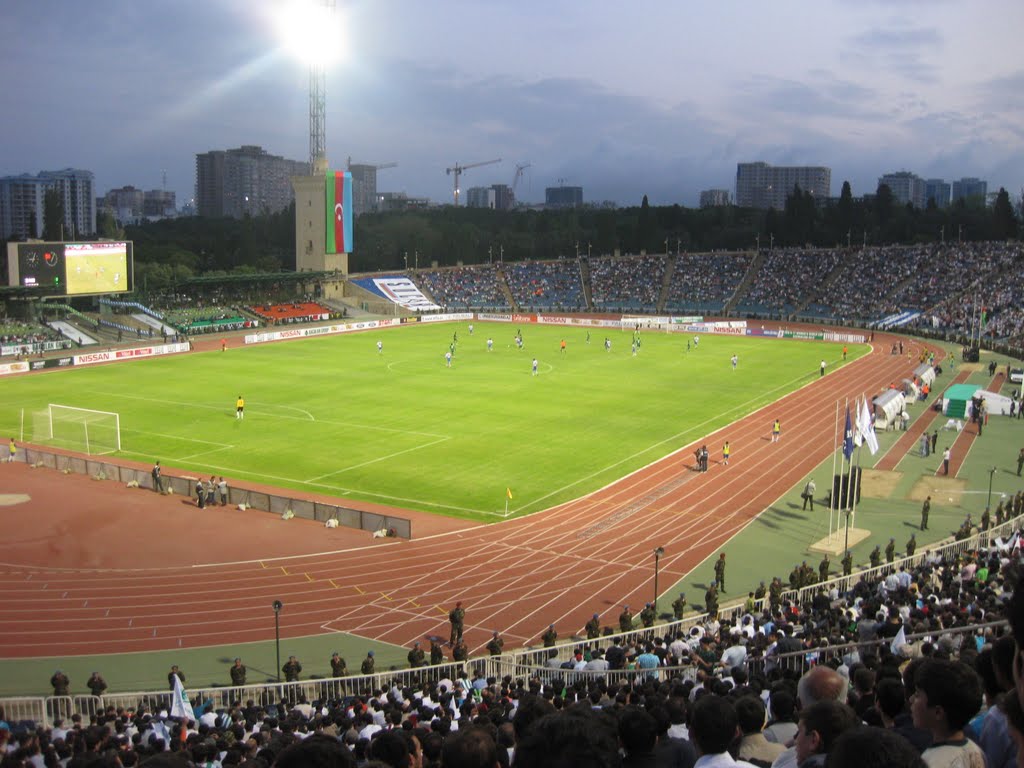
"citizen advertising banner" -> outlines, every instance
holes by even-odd
[[[469,320],[473,320],[473,314],[469,312],[464,312],[460,313],[446,313],[427,315],[423,315],[419,317],[419,321],[425,323],[450,321]]]
[[[363,330],[401,325],[402,320],[398,318],[391,319],[363,321],[341,324],[334,324],[309,328],[297,328],[278,331],[271,331],[255,334],[249,334],[244,337],[245,344],[254,344],[292,339],[345,333]]]
[[[29,368],[33,371],[56,368],[69,367],[74,365],[74,358],[70,356],[66,357],[54,358],[32,361]]]
[[[6,375],[24,373],[29,371],[29,364],[26,362],[16,362],[12,363],[0,364],[0,375]]]

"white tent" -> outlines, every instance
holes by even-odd
[[[934,367],[926,363],[919,366],[913,370],[913,373],[921,383],[931,385],[935,378],[935,372]]]
[[[1011,399],[1007,396],[983,389],[980,389],[975,392],[975,397],[984,399],[989,415],[1009,415]],[[968,406],[970,409],[970,402]]]
[[[906,400],[903,393],[894,389],[890,389],[874,398],[872,402],[876,418],[876,428],[885,429],[898,423],[901,415],[905,409]]]

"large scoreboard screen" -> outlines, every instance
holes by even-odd
[[[39,290],[40,295],[90,295],[123,293],[133,290],[133,255],[131,241],[98,241],[75,243],[9,243],[8,258],[10,285]]]

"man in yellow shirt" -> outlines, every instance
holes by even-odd
[[[240,394],[236,401],[236,419],[244,419],[244,399]]]

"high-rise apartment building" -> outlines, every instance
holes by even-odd
[[[878,186],[886,185],[890,190],[894,199],[901,205],[911,204],[916,208],[924,208],[926,203],[926,182],[914,173],[903,171],[885,174],[878,179]]]
[[[950,200],[950,193],[951,189],[950,184],[941,179],[927,179],[925,182],[925,202],[927,206],[929,200],[934,200],[937,207],[941,209],[948,207]]]
[[[353,216],[358,216],[364,213],[379,211],[379,205],[377,187],[377,166],[365,164],[349,164],[348,169],[352,176],[353,204]]]
[[[212,151],[196,155],[196,202],[199,215],[209,217],[225,217],[240,218],[244,216],[278,212],[286,208],[294,198],[290,177],[309,175],[309,166],[307,162],[294,161],[269,154],[259,146],[244,145],[236,149]]]
[[[983,204],[987,199],[987,181],[972,177],[965,177],[952,183],[952,201],[962,200],[980,200]]]
[[[545,206],[549,208],[564,208],[581,207],[583,203],[583,188],[579,186],[561,186],[557,187],[549,187],[545,189]]]
[[[94,185],[94,173],[71,168],[58,171],[44,171],[35,176],[27,174],[0,178],[0,238],[11,238],[42,237],[44,222],[44,201],[47,190],[56,190],[61,198],[64,210],[63,237],[67,240],[80,239],[93,236],[96,230],[96,203]]]
[[[729,205],[729,190],[723,189],[710,189],[701,191],[699,201],[700,208],[719,207]]]
[[[816,200],[825,201],[830,195],[831,169],[826,167],[806,166],[772,166],[763,162],[737,164],[736,193],[736,204],[740,207],[783,210],[787,199],[797,186],[804,192],[809,192]]]
[[[139,222],[143,216],[145,193],[141,190],[129,185],[118,189],[109,190],[102,200],[102,208],[111,214],[117,222],[123,225]]]
[[[510,187],[505,184],[496,184],[489,187],[472,187],[467,190],[467,207],[474,208],[488,208],[494,210],[509,210],[514,207],[514,197]]]

